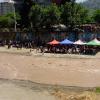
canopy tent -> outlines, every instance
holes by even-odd
[[[81,40],[79,40],[73,43],[77,45],[83,45],[87,43],[85,43]]]
[[[96,39],[93,40],[87,43],[87,45],[99,46],[100,46],[100,41],[99,41]]]
[[[64,40],[59,43],[62,44],[66,44],[64,45],[73,44],[73,42],[67,39]]]
[[[52,26],[51,26],[54,32],[55,31],[67,31],[68,28],[66,28],[68,27],[63,24],[57,24]]]
[[[54,40],[46,44],[55,45],[56,45],[60,43],[60,42],[54,39]]]
[[[100,43],[100,41],[95,38],[94,40],[96,43]]]

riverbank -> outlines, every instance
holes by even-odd
[[[78,87],[70,87],[58,85],[53,85],[43,84],[35,83],[30,81],[18,80],[12,80],[0,79],[0,100],[41,100],[39,99],[44,100],[99,100],[100,94],[95,92],[95,88],[90,88],[86,87],[88,88]]]
[[[35,50],[37,49],[33,49],[30,53],[30,49],[21,48],[23,49],[12,48],[8,49],[7,47],[0,47],[0,52],[2,53],[13,54],[20,55],[31,56],[35,56],[39,57],[37,56],[42,57],[49,57],[62,58],[76,58],[74,59],[78,58],[79,59],[83,58],[90,59],[88,58],[93,59],[100,59],[100,52],[99,52],[95,55],[88,55],[74,54],[61,54],[47,53],[40,53]]]

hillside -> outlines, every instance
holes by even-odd
[[[82,3],[81,4],[86,7],[92,9],[100,9],[100,0],[88,0]]]

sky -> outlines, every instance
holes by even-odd
[[[87,0],[85,0],[76,0],[76,2],[83,2]]]

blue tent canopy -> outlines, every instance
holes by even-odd
[[[64,45],[69,44],[73,44],[73,42],[67,39],[64,40],[59,43],[62,44],[66,44]]]

